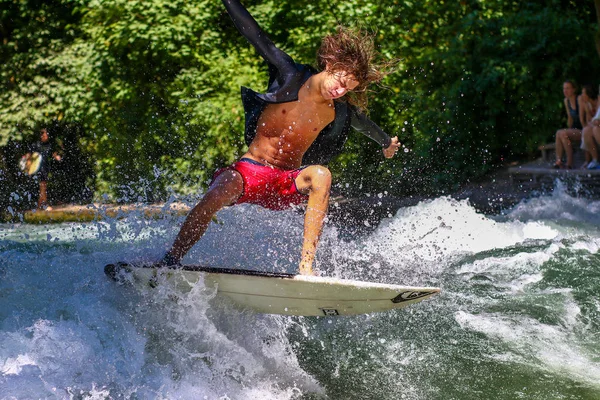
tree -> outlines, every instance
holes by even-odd
[[[32,135],[37,126],[55,120],[64,125],[81,127],[77,145],[96,162],[97,195],[107,194],[120,201],[152,201],[166,197],[169,190],[192,194],[208,182],[214,169],[234,160],[245,150],[243,140],[244,117],[238,89],[243,85],[261,91],[266,87],[267,69],[260,58],[234,28],[219,1],[205,0],[192,1],[90,0],[18,1],[0,0],[0,55],[5,62],[0,67],[0,145]],[[274,41],[298,61],[312,64],[321,36],[333,30],[338,22],[375,31],[378,48],[387,59],[400,58],[397,71],[386,78],[383,89],[373,92],[370,116],[391,134],[398,134],[407,148],[398,159],[383,162],[376,145],[358,134],[350,138],[345,153],[331,165],[337,181],[353,190],[388,192],[393,194],[436,193],[482,175],[505,161],[531,155],[539,143],[548,141],[563,119],[560,85],[566,77],[596,83],[599,73],[593,48],[595,19],[591,8],[577,7],[569,0],[534,1],[464,0],[457,2],[378,0],[357,0],[353,2],[249,0],[245,3]]]

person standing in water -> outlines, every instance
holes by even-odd
[[[178,264],[181,259],[202,236],[216,212],[226,206],[244,203],[257,204],[273,210],[281,210],[307,201],[304,223],[304,233],[299,273],[313,275],[313,264],[317,246],[327,212],[331,185],[331,173],[325,166],[334,156],[338,155],[352,127],[374,140],[380,145],[386,158],[393,158],[400,145],[397,137],[391,138],[359,110],[366,105],[366,89],[369,84],[380,81],[386,72],[374,62],[376,55],[371,37],[342,28],[324,38],[317,55],[320,72],[307,65],[296,63],[288,54],[277,48],[240,2],[236,0],[222,0],[235,25],[268,64],[270,77],[267,92],[259,94],[247,88],[242,88],[242,99],[245,111],[245,135],[248,151],[234,164],[216,172],[208,190],[198,204],[191,210],[173,244],[159,264],[168,266]]]
[[[61,156],[56,152],[52,152],[52,146],[49,140],[50,139],[49,134],[46,128],[42,128],[40,131],[40,139],[33,147],[33,151],[38,152],[41,156],[41,164],[38,172],[39,182],[39,192],[37,208],[41,210],[53,210],[48,204],[47,193],[47,184],[49,176],[51,158],[57,161],[61,161]]]

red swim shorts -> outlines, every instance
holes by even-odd
[[[244,185],[242,194],[235,204],[249,203],[259,205],[272,210],[283,210],[304,202],[308,199],[308,195],[301,194],[296,187],[295,180],[303,168],[292,170],[284,170],[261,164],[251,159],[244,158],[228,167],[217,170],[213,177],[213,181],[219,175],[226,170],[234,170],[240,173],[243,179]]]

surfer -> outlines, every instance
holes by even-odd
[[[41,163],[37,173],[39,177],[39,191],[37,207],[38,209],[51,211],[52,207],[48,206],[47,195],[47,185],[50,169],[50,160],[52,159],[57,161],[61,161],[61,156],[56,152],[52,152],[52,145],[49,140],[50,139],[48,131],[45,127],[40,130],[40,140],[36,143],[34,145],[32,149],[34,153],[28,153],[26,156],[37,153],[41,156]]]
[[[304,224],[304,236],[299,270],[301,274],[311,275],[317,246],[327,212],[331,185],[331,172],[324,166],[339,153],[352,127],[374,140],[380,145],[386,158],[393,158],[400,145],[397,137],[392,138],[362,113],[361,108],[366,105],[366,88],[371,83],[380,81],[385,74],[382,67],[376,64],[374,46],[371,37],[340,27],[337,32],[324,38],[317,55],[319,71],[307,65],[295,63],[290,56],[275,46],[240,2],[236,0],[222,0],[238,31],[249,41],[268,64],[270,77],[266,93],[257,93],[247,88],[242,88],[242,99],[246,116],[245,139],[249,149],[237,162],[216,172],[207,192],[196,206],[191,210],[173,244],[160,263],[164,265],[176,265],[195,243],[202,237],[214,215],[225,206],[244,203],[257,204],[273,210],[281,210],[307,201]]]

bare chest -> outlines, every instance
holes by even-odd
[[[335,119],[335,111],[333,105],[323,104],[299,100],[293,102],[277,104],[271,104],[266,107],[258,121],[257,133],[270,137],[275,136],[286,136],[288,140],[300,140],[303,138],[311,142],[314,140],[321,130],[322,130]]]

